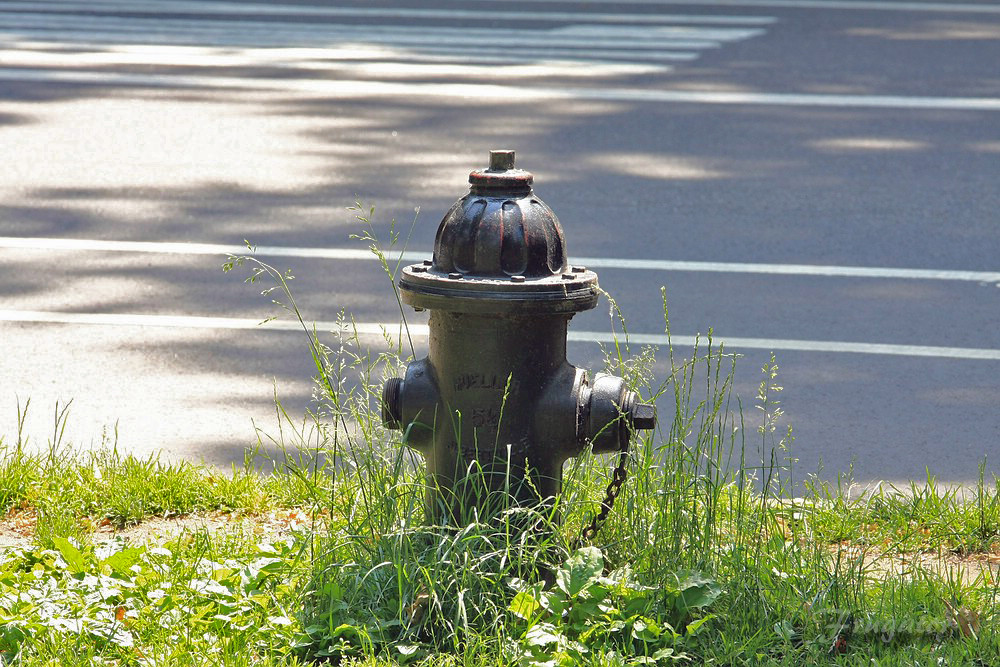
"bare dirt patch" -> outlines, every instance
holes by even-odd
[[[842,568],[860,567],[869,579],[896,579],[927,573],[948,579],[959,580],[965,585],[980,583],[992,585],[1000,579],[1000,551],[996,547],[991,552],[960,554],[948,549],[941,549],[906,552],[884,552],[847,543],[833,545],[831,551],[840,556]]]
[[[239,532],[258,536],[262,539],[273,539],[288,535],[294,531],[317,526],[321,523],[315,519],[305,510],[296,508],[276,510],[258,514],[216,511],[168,517],[153,517],[135,525],[120,527],[105,519],[98,522],[85,519],[81,522],[90,532],[91,540],[96,543],[103,543],[119,538],[136,543],[164,541],[181,535],[209,531]],[[30,547],[34,537],[37,523],[37,514],[34,509],[14,510],[0,520],[0,548]]]

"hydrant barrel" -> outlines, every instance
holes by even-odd
[[[410,363],[403,378],[390,378],[383,389],[382,420],[387,426],[405,430],[404,442],[424,455],[431,484],[427,497],[430,516],[460,521],[514,504],[534,505],[559,495],[563,462],[590,446],[599,453],[626,449],[632,430],[655,427],[654,406],[642,404],[621,378],[577,369],[566,360],[567,327],[574,313],[595,307],[598,297],[597,275],[591,271],[568,263],[561,224],[551,209],[532,192],[533,175],[514,167],[514,151],[491,151],[489,168],[470,173],[470,192],[450,209],[437,229],[433,260],[405,267],[398,285],[405,304],[430,311],[428,356]]]

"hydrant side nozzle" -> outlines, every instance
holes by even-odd
[[[627,445],[628,429],[622,418],[629,413],[629,403],[634,402],[632,393],[627,390],[623,379],[604,373],[597,373],[590,382],[590,392],[581,392],[581,397],[587,401],[585,439],[590,442],[592,449],[595,453],[607,453],[618,451]]]
[[[622,378],[599,372],[590,384],[589,391],[580,391],[580,401],[587,403],[580,412],[585,416],[585,437],[591,444],[594,452],[603,453],[618,451],[627,447],[632,431],[654,429],[656,424],[655,405],[640,403],[637,394],[629,389]]]
[[[404,378],[395,377],[387,379],[383,387],[381,399],[381,417],[383,425],[388,428],[404,431],[403,437],[405,445],[419,450],[427,448],[432,440],[440,401],[440,393],[427,359],[410,362],[407,367]]]
[[[381,419],[384,426],[391,429],[398,429],[402,428],[402,415],[401,400],[402,386],[403,382],[401,378],[394,377],[388,379],[383,387],[381,405]]]

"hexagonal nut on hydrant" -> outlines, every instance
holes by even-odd
[[[640,404],[634,405],[628,416],[634,430],[651,430],[655,428],[656,424],[656,410],[654,405],[650,404]]]
[[[424,455],[430,480],[427,502],[429,517],[460,521],[474,510],[479,517],[505,504],[536,505],[560,494],[563,462],[590,446],[596,451],[620,451],[627,447],[631,432],[655,427],[655,407],[642,404],[621,378],[576,368],[565,359],[568,324],[575,313],[594,308],[599,297],[597,275],[583,267],[569,265],[562,227],[554,212],[533,192],[533,174],[514,167],[514,151],[491,151],[489,167],[470,173],[470,191],[449,210],[437,229],[432,259],[403,268],[399,283],[400,297],[408,306],[429,312],[429,344],[427,356],[408,364],[403,378],[389,378],[382,392],[382,421],[387,427],[405,430],[405,444]]]

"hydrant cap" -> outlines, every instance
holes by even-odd
[[[433,261],[428,265],[406,267],[400,281],[404,301],[416,307],[462,311],[499,312],[526,307],[535,311],[577,312],[595,307],[597,300],[597,276],[584,268],[569,266],[561,224],[555,214],[532,190],[533,174],[514,167],[514,150],[495,150],[490,152],[489,168],[472,171],[469,177],[470,192],[452,206],[439,225],[435,239]]]
[[[534,194],[531,188],[533,176],[530,172],[514,168],[514,150],[495,150],[490,152],[490,164],[487,169],[475,170],[469,175],[470,193],[455,204],[444,217],[437,231],[434,250],[434,267],[444,273],[459,272],[464,276],[507,279],[516,275],[532,279],[562,274],[568,265],[562,228],[554,212]]]

